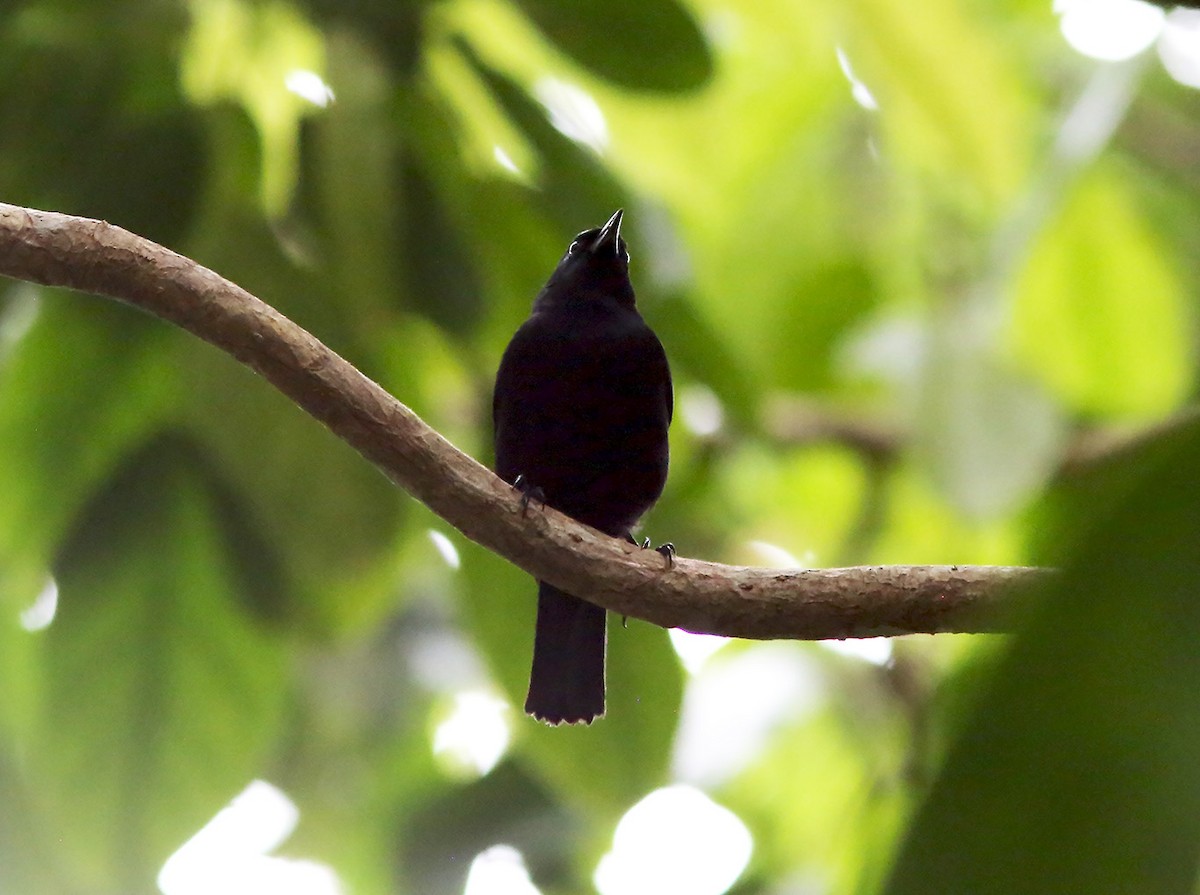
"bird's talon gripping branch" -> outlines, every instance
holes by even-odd
[[[654,550],[663,556],[667,562],[667,568],[672,568],[674,563],[674,558],[676,554],[676,549],[674,544],[670,542],[665,542]]]
[[[544,508],[545,504],[544,492],[540,487],[529,482],[524,475],[518,475],[511,486],[521,494],[520,507],[522,518],[526,517],[528,508],[531,501],[535,501]]]
[[[673,567],[674,559],[677,550],[672,542],[666,542],[658,547],[653,549],[667,560],[667,568]],[[630,543],[643,549],[651,549],[651,539],[647,537],[639,542],[630,532],[626,536]]]

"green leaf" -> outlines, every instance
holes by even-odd
[[[363,42],[342,31],[328,39],[328,76],[339,85],[337,101],[314,120],[310,129],[310,185],[314,191],[314,210],[321,232],[321,268],[330,278],[326,299],[344,316],[355,314],[367,318],[394,303],[403,285],[396,260],[399,241],[397,200],[404,196],[397,192],[398,131],[389,125],[388,82],[384,65]]]
[[[303,0],[302,5],[308,9],[313,18],[324,25],[326,32],[345,31],[348,24],[364,38],[372,42],[379,53],[383,55],[399,76],[406,77],[419,67],[426,35],[423,19],[430,7],[437,5],[437,0]]]
[[[1196,521],[1200,516],[1200,429],[1193,426],[1163,461],[1151,464],[1140,484],[1109,513],[1110,498],[1098,494],[1090,510],[1101,518],[998,666],[902,847],[887,890],[892,895],[935,891],[977,893],[1189,893],[1195,889],[1200,828],[1200,552],[1196,548]]]
[[[772,380],[785,388],[801,391],[829,389],[836,384],[837,365],[834,356],[850,328],[863,320],[876,301],[875,286],[863,258],[850,255],[795,274],[787,279],[789,301],[780,301],[769,320],[764,337],[770,341],[763,352],[772,366]],[[803,312],[796,312],[795,295],[804,295]]]
[[[1064,438],[1064,425],[1055,403],[1036,385],[1000,359],[986,328],[963,309],[939,317],[931,326],[920,397],[916,450],[927,472],[949,502],[968,517],[979,520],[993,518],[1019,507],[1042,487],[1058,463]]]
[[[756,830],[754,863],[769,881],[819,866],[838,881],[826,891],[861,891],[863,877],[879,869],[868,858],[884,844],[892,841],[907,803],[907,792],[898,784],[896,768],[879,768],[880,760],[856,742],[835,712],[824,709],[775,734],[754,764],[721,790],[723,801]],[[899,755],[896,718],[872,717],[875,741],[869,745],[880,753]]]
[[[676,400],[678,405],[678,382],[682,381],[681,372],[707,385],[721,401],[723,410],[734,423],[750,428],[757,425],[756,417],[760,395],[755,390],[755,382],[747,372],[746,366],[726,337],[727,332],[700,311],[691,297],[677,290],[659,294],[652,293],[648,301],[641,302],[643,314],[664,344],[676,379]]]
[[[699,88],[712,76],[714,63],[705,38],[697,23],[684,6],[672,0],[614,0],[608,3],[561,3],[554,0],[516,0],[516,4],[554,44],[586,68],[617,85],[635,90],[680,91]]]
[[[83,513],[55,566],[61,593],[58,616],[44,634],[46,695],[40,731],[29,752],[33,793],[58,843],[57,861],[87,891],[146,891],[163,860],[255,775],[278,728],[286,663],[280,645],[243,611],[244,581],[229,533],[221,528],[209,474],[190,443],[174,437],[158,440],[129,459]]]
[[[390,564],[386,561],[395,542],[403,505],[397,489],[361,456],[253,374],[203,344],[195,343],[185,362],[195,380],[189,409],[190,430],[207,448],[262,538],[277,553],[292,603],[282,608],[293,622],[320,630],[338,629],[371,616],[396,598]]]
[[[544,108],[532,99],[516,81],[484,60],[465,38],[458,38],[455,45],[511,121],[528,140],[536,152],[540,166],[536,179],[542,191],[538,199],[559,229],[569,237],[589,226],[599,226],[617,208],[627,204],[628,194],[595,153],[561,133],[552,125]]]
[[[877,99],[891,152],[929,179],[933,195],[952,195],[956,203],[965,208],[992,205],[1011,196],[1028,167],[1029,101],[1012,59],[1000,51],[1002,46],[981,14],[970,15],[971,7],[948,0],[933,0],[922,5],[919,16],[909,6],[882,0],[858,0],[848,5],[854,16],[848,57]]]
[[[172,363],[170,330],[147,316],[109,301],[30,291],[20,293],[7,310],[4,322],[15,329],[28,328],[0,356],[0,495],[0,597],[21,606],[38,594],[53,548],[80,507],[130,448],[159,426],[179,395],[178,368]]]
[[[1166,412],[1183,400],[1194,376],[1195,358],[1188,299],[1161,238],[1150,228],[1128,187],[1103,168],[1078,183],[1063,209],[1036,244],[1018,283],[1012,323],[1012,336],[1019,358],[1067,403],[1081,413],[1149,416]]]
[[[406,255],[407,292],[412,306],[449,332],[459,336],[471,335],[484,315],[484,291],[474,255],[431,179],[419,165],[409,163],[403,172],[405,195],[403,209]]]

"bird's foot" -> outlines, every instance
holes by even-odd
[[[667,560],[667,568],[673,567],[674,559],[677,550],[672,542],[666,542],[661,545],[653,549]],[[639,542],[630,532],[626,536],[630,543],[643,549],[651,549],[651,541],[648,537]]]
[[[520,508],[522,517],[526,517],[528,508],[531,502],[536,502],[545,508],[545,495],[541,487],[533,484],[523,475],[518,475],[511,486],[520,493]]]

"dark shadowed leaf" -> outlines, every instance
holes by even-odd
[[[58,9],[39,11],[46,19],[37,26],[38,12],[28,11],[25,24],[0,37],[0,119],[4,120],[6,165],[0,165],[0,189],[9,201],[110,220],[147,237],[175,247],[184,236],[204,184],[205,155],[201,120],[195,109],[181,102],[173,52],[187,18],[175,4],[159,4],[154,9],[137,2],[114,4],[102,12],[85,4],[57,4]],[[3,26],[14,16],[6,3]]]
[[[0,357],[0,495],[0,592],[17,601],[29,601],[36,593],[55,544],[99,481],[104,480],[126,452],[157,428],[179,395],[179,381],[171,353],[173,335],[168,327],[141,313],[100,299],[36,292],[30,288],[10,303],[4,321],[10,329],[28,328]]]
[[[81,891],[146,891],[165,858],[253,778],[277,729],[286,666],[279,644],[242,610],[244,579],[227,532],[221,528],[210,481],[189,442],[173,437],[158,439],[130,458],[82,514],[54,565],[61,591],[59,614],[45,634],[46,671],[43,721],[32,753],[33,782],[58,845],[59,862]]]
[[[420,60],[420,52],[424,35],[423,21],[426,10],[435,4],[435,0],[303,0],[303,5],[308,8],[315,19],[331,29],[349,26],[382,53],[400,76],[408,76]]]
[[[462,336],[472,333],[479,324],[483,308],[483,284],[477,270],[474,256],[430,178],[418,165],[411,163],[405,166],[402,176],[404,197],[402,215],[409,302],[412,306],[449,332]]]
[[[1197,543],[1200,514],[1200,432],[1196,428],[1115,507],[1101,496],[1092,505],[1102,516],[996,670],[902,848],[887,891],[895,895],[936,891],[980,893],[1186,893],[1194,890],[1200,834],[1200,554]]]
[[[705,37],[690,12],[674,0],[619,0],[607,3],[561,3],[554,0],[515,0],[517,4],[558,47],[586,68],[620,86],[636,90],[679,91],[698,88],[712,76],[713,62]]]
[[[188,357],[189,368],[198,372],[188,417],[195,434],[239,496],[260,535],[278,552],[289,585],[290,605],[273,607],[272,614],[286,614],[294,624],[336,628],[378,610],[378,601],[394,597],[388,568],[379,562],[393,543],[404,504],[394,486],[363,458],[255,376],[207,347],[197,344]],[[322,469],[321,476],[309,475],[314,465]]]

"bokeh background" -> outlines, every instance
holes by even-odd
[[[379,381],[468,453],[490,462],[490,382],[503,347],[571,237],[623,207],[640,307],[668,347],[678,388],[670,484],[643,532],[691,557],[758,565],[969,563],[1062,565],[1064,574],[1015,617],[1016,637],[943,636],[847,643],[730,643],[610,618],[609,716],[589,729],[545,729],[520,715],[532,637],[533,582],[432,516],[253,375],[194,338],[112,301],[3,281],[0,301],[0,891],[24,895],[297,893],[812,895],[859,892],[1196,892],[1200,815],[1200,451],[1187,419],[1196,389],[1200,190],[1200,18],[1137,2],[814,0],[443,0],[28,0],[0,10],[0,201],[106,219],[197,259],[279,308]]]

